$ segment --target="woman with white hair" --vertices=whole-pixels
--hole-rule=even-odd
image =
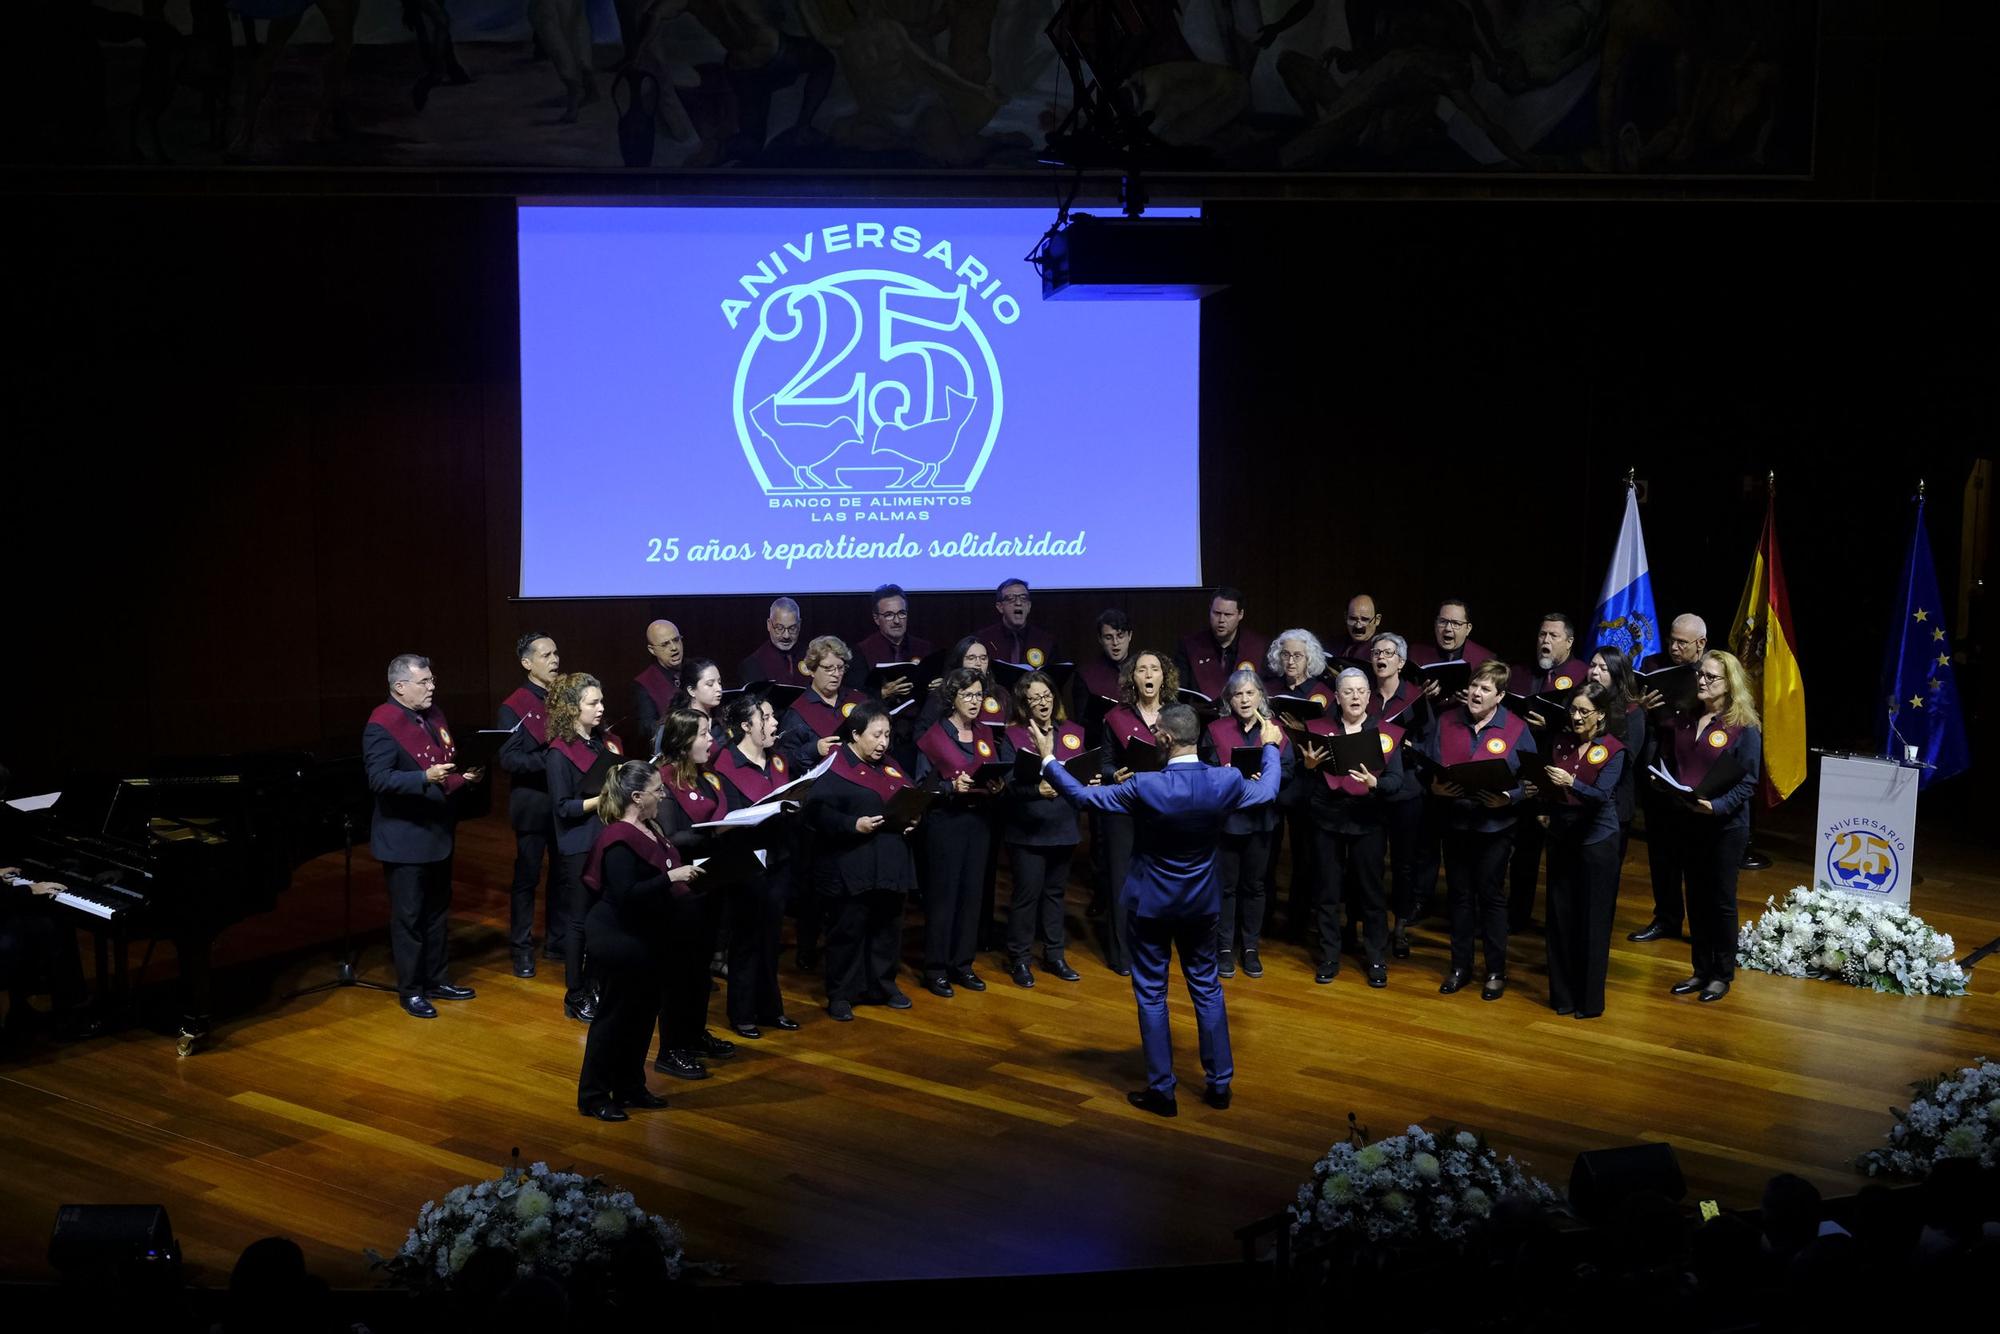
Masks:
[[[1294,768],[1281,788],[1277,804],[1290,839],[1290,878],[1285,911],[1287,935],[1294,940],[1304,940],[1313,899],[1315,876],[1313,860],[1316,837],[1306,802],[1306,774]],[[1334,710],[1332,686],[1324,679],[1329,661],[1322,643],[1312,631],[1294,627],[1273,638],[1267,661],[1275,695],[1313,699],[1329,716]],[[1270,840],[1270,861],[1266,880],[1275,898],[1276,872],[1283,840],[1275,829]],[[1282,702],[1275,706],[1281,718],[1285,712]]]
[[[1264,975],[1259,952],[1265,905],[1265,888],[1270,860],[1270,843],[1281,818],[1274,803],[1232,811],[1225,819],[1215,859],[1221,882],[1221,909],[1217,929],[1218,971],[1223,978],[1235,976],[1239,954],[1244,973],[1254,979]],[[1234,672],[1227,678],[1222,701],[1230,712],[1208,724],[1204,738],[1210,763],[1227,767],[1238,750],[1261,751],[1261,728],[1271,709],[1258,671],[1246,668]],[[1281,784],[1289,779],[1295,770],[1296,752],[1288,739],[1280,739]]]

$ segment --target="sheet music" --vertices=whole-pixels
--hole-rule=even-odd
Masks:
[[[47,809],[55,804],[62,797],[60,791],[44,794],[8,800],[6,804],[13,809],[26,813]]]

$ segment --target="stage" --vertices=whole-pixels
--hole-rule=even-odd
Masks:
[[[460,1183],[495,1175],[511,1153],[602,1174],[685,1227],[689,1257],[725,1262],[736,1278],[782,1282],[1041,1273],[1222,1261],[1236,1254],[1232,1229],[1280,1209],[1353,1112],[1380,1136],[1414,1121],[1479,1129],[1561,1188],[1578,1151],[1658,1139],[1674,1144],[1694,1199],[1751,1207],[1771,1173],[1796,1171],[1833,1196],[1859,1187],[1853,1156],[1879,1144],[1911,1081],[2000,1051],[2000,959],[1975,967],[1965,999],[1904,998],[1744,971],[1720,1005],[1667,994],[1689,967],[1684,943],[1624,941],[1649,914],[1644,844],[1635,838],[1625,868],[1606,1015],[1586,1023],[1549,1011],[1540,933],[1516,937],[1508,993],[1498,1003],[1436,993],[1446,966],[1441,922],[1426,922],[1380,992],[1350,957],[1333,985],[1317,986],[1302,947],[1270,941],[1264,978],[1226,982],[1238,1075],[1232,1109],[1205,1108],[1186,992],[1173,992],[1182,1112],[1169,1122],[1130,1109],[1123,1092],[1143,1083],[1131,992],[1082,937],[1084,893],[1071,888],[1071,957],[1084,979],[1015,989],[995,955],[979,960],[989,990],[941,1001],[904,978],[914,1009],[861,1008],[854,1024],[831,1023],[788,950],[782,980],[798,1033],[767,1032],[699,1083],[652,1077],[673,1106],[614,1126],[578,1117],[573,1094],[586,1029],[562,1017],[559,963],[524,981],[509,972],[503,926],[512,841],[497,817],[461,828],[453,932],[454,979],[480,992],[429,1023],[408,1019],[387,994],[349,988],[285,1002],[276,998],[333,975],[341,901],[338,855],[305,866],[275,912],[231,928],[217,947],[218,990],[230,1003],[208,1051],[180,1060],[170,1039],[139,1028],[0,1064],[0,1128],[17,1171],[0,1207],[0,1275],[39,1278],[56,1206],[68,1202],[164,1203],[197,1282],[220,1284],[245,1243],[275,1232],[296,1238],[314,1270],[336,1286],[372,1285],[364,1248],[394,1251],[420,1206]],[[1916,911],[1956,938],[1960,958],[2000,934],[2000,872],[1989,850],[1927,846]],[[1744,917],[1804,879],[1804,813],[1782,812],[1777,831],[1758,840],[1777,865],[1741,880]],[[356,855],[363,975],[389,977],[378,871]],[[728,1035],[719,993],[710,1028]]]

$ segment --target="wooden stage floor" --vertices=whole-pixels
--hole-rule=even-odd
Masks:
[[[480,992],[431,1023],[407,1019],[386,994],[349,989],[286,1002],[276,998],[332,974],[340,903],[338,856],[304,867],[275,912],[230,929],[217,961],[243,1008],[219,1025],[214,1048],[183,1061],[167,1038],[140,1029],[0,1064],[0,1135],[14,1180],[0,1198],[0,1276],[40,1277],[54,1213],[61,1202],[163,1202],[198,1280],[221,1283],[241,1246],[271,1232],[296,1237],[316,1271],[340,1287],[372,1284],[362,1248],[395,1249],[420,1205],[458,1183],[493,1175],[510,1153],[603,1174],[686,1227],[690,1255],[727,1262],[742,1279],[804,1281],[1070,1271],[1230,1259],[1233,1228],[1281,1208],[1352,1112],[1381,1135],[1414,1121],[1476,1127],[1561,1187],[1577,1151],[1659,1139],[1675,1145],[1694,1197],[1750,1206],[1770,1173],[1795,1170],[1834,1194],[1858,1187],[1852,1157],[1879,1143],[1911,1080],[2000,1052],[2000,958],[1975,969],[1967,999],[1911,999],[1743,972],[1726,1002],[1704,1006],[1666,992],[1688,969],[1683,944],[1628,945],[1622,936],[1649,915],[1642,842],[1626,863],[1606,1016],[1584,1023],[1548,1011],[1540,934],[1517,938],[1509,993],[1498,1004],[1435,992],[1446,963],[1437,923],[1416,932],[1417,952],[1373,992],[1351,959],[1334,985],[1317,986],[1300,947],[1271,943],[1265,978],[1226,984],[1238,1072],[1235,1107],[1220,1114],[1201,1105],[1191,1009],[1178,989],[1173,1002],[1179,1074],[1191,1085],[1173,1122],[1134,1112],[1122,1093],[1143,1083],[1130,989],[1081,941],[1070,952],[1084,980],[1016,990],[992,955],[980,960],[990,990],[940,1001],[905,978],[915,1009],[863,1008],[852,1025],[826,1019],[814,980],[785,964],[786,1001],[803,1030],[746,1044],[705,1083],[653,1078],[673,1107],[612,1126],[578,1117],[573,1090],[585,1029],[561,1016],[559,965],[525,982],[509,974],[503,931],[512,842],[497,817],[462,829],[453,938],[455,978]],[[1967,953],[2000,933],[2000,867],[1990,851],[1929,849],[1917,907]],[[364,975],[389,977],[382,894],[373,861],[356,856]],[[1746,915],[1804,878],[1800,842],[1764,838],[1779,864],[1741,880]],[[1072,932],[1083,929],[1081,892],[1072,891]]]

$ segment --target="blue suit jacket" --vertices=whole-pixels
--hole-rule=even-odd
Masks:
[[[1229,813],[1274,801],[1279,787],[1281,765],[1277,747],[1266,746],[1261,776],[1253,783],[1232,767],[1172,762],[1162,771],[1137,774],[1123,784],[1086,787],[1059,764],[1044,764],[1043,773],[1059,793],[1076,806],[1134,816],[1134,851],[1124,886],[1128,903],[1139,916],[1171,918],[1219,915],[1221,885],[1214,866],[1214,855]]]

